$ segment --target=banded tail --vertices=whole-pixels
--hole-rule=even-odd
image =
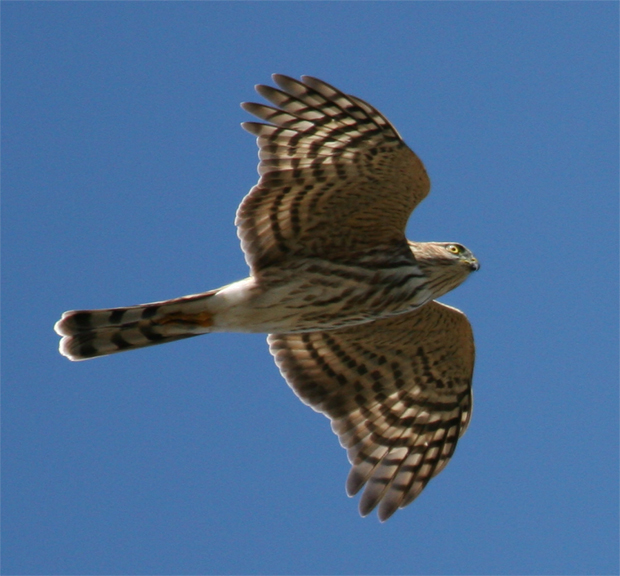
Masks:
[[[63,337],[58,348],[61,354],[73,361],[78,361],[173,341],[203,334],[210,332],[214,320],[206,302],[219,290],[214,290],[204,293],[170,300],[128,307],[97,310],[66,311],[54,327],[57,334]]]

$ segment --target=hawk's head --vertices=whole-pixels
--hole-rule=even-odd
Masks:
[[[471,272],[480,269],[480,264],[470,250],[460,244],[452,242],[434,242],[422,243],[408,241],[409,246],[420,268],[428,278],[433,298],[437,298],[458,286],[466,279]]]

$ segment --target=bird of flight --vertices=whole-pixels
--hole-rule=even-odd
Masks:
[[[240,204],[235,221],[250,273],[247,278],[204,293],[130,307],[65,312],[54,328],[61,338],[60,353],[72,360],[82,360],[214,332],[267,332],[269,348],[285,380],[302,401],[329,418],[352,466],[345,486],[350,497],[365,488],[358,506],[363,517],[377,507],[381,522],[410,503],[447,464],[471,418],[474,341],[470,325],[464,313],[434,300],[460,285],[480,264],[469,250],[456,242],[408,242],[404,231],[411,212],[428,193],[431,185],[422,163],[391,124],[376,108],[315,78],[303,75],[300,81],[277,73],[272,77],[279,88],[257,85],[256,91],[274,106],[244,102],[243,108],[264,122],[246,122],[241,125],[258,138],[260,179]]]

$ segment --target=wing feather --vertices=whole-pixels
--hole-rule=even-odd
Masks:
[[[256,91],[275,106],[244,102],[243,108],[266,123],[245,122],[242,127],[256,136],[259,149],[259,181],[244,199],[237,212],[236,224],[244,253],[253,273],[290,257],[320,257],[335,260],[344,259],[353,252],[404,241],[404,230],[411,211],[428,194],[430,183],[422,163],[406,145],[390,122],[374,108],[360,99],[350,96],[315,78],[304,76],[301,81],[281,75],[273,75],[280,89],[259,85]]]
[[[271,351],[283,376],[302,401],[331,419],[333,429],[346,449],[352,466],[347,482],[347,493],[354,495],[365,486],[360,503],[360,514],[366,515],[379,505],[379,518],[383,521],[416,498],[431,478],[443,469],[453,454],[458,440],[468,426],[472,405],[471,383],[474,363],[474,343],[470,325],[463,312],[434,301],[410,313],[379,320],[351,328],[320,332],[270,335],[268,339]]]

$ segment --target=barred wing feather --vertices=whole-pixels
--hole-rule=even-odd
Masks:
[[[269,335],[270,350],[283,376],[301,400],[331,419],[333,429],[346,449],[352,466],[347,482],[347,492],[352,496],[365,486],[360,503],[360,513],[365,516],[379,505],[378,516],[383,521],[415,499],[430,480],[445,467],[470,420],[472,403],[471,384],[474,360],[474,346],[471,328],[464,314],[455,309],[433,301],[411,313],[379,320],[351,328],[320,332]]]
[[[246,122],[242,126],[256,136],[260,152],[259,180],[238,208],[236,223],[243,250],[253,273],[291,256],[314,256],[336,260],[346,258],[357,251],[405,241],[404,230],[411,211],[428,194],[430,183],[422,163],[406,145],[390,122],[374,108],[360,99],[345,94],[318,79],[303,76],[301,82],[282,75],[273,75],[274,80],[282,89],[259,85],[256,91],[276,107],[252,103],[242,104],[247,111],[268,123]]]

